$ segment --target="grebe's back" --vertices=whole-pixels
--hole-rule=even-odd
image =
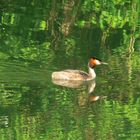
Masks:
[[[77,70],[73,70],[67,69],[69,70],[66,70],[55,72],[52,73],[52,79],[56,79],[67,80],[84,80],[84,81],[92,77],[89,77],[89,74],[83,71]]]

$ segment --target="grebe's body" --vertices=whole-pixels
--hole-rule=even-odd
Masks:
[[[75,70],[66,70],[55,72],[52,73],[52,79],[65,80],[73,80],[82,81],[86,81],[93,80],[96,76],[96,72],[95,74],[94,67],[97,65],[104,64],[108,64],[104,62],[102,62],[98,59],[93,57],[91,58],[90,59],[88,65],[88,67],[89,73],[83,72],[85,71]]]
[[[85,71],[75,70],[65,70],[57,72],[53,72],[52,77],[52,79],[56,79],[67,80],[77,80],[82,81],[80,80],[85,81],[86,81],[94,79],[96,76],[96,75],[93,69],[88,71],[90,72],[89,73],[83,72]]]

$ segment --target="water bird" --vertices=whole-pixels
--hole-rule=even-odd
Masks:
[[[80,70],[73,70],[69,69],[60,71],[53,72],[52,75],[52,79],[55,80],[53,79],[58,80],[64,80],[79,81],[89,81],[95,79],[96,75],[95,71],[94,70],[95,66],[103,64],[109,64],[104,62],[103,62],[95,57],[91,57],[89,60],[88,65],[88,73],[85,72]]]

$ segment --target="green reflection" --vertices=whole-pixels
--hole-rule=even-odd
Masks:
[[[23,0],[7,1],[2,0],[0,6],[0,86],[0,140],[7,140],[11,139],[24,140],[38,139],[49,140],[51,139],[56,140],[82,140],[97,139],[102,140],[115,139],[140,139],[139,128],[140,130],[139,122],[140,110],[139,112],[140,96],[140,85],[139,83],[140,79],[139,75],[140,65],[139,50],[140,46],[139,31],[139,19],[138,17],[140,4],[138,0],[101,1],[97,0],[92,1],[88,0],[80,1],[71,0],[63,1],[37,0],[27,1]],[[97,77],[96,82],[96,86],[90,95],[88,92],[88,86],[83,86],[76,89],[65,87],[53,84],[51,80],[51,75],[52,71],[66,69],[78,69],[86,71],[87,67],[88,58],[94,55],[109,63],[109,66],[105,67],[104,66],[96,68]],[[96,96],[101,97],[97,100],[93,99]]]

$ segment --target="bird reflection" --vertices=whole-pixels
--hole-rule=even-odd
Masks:
[[[94,102],[100,99],[100,96],[97,96],[93,95],[93,92],[95,88],[96,84],[95,80],[87,81],[82,81],[68,80],[58,80],[52,79],[52,82],[57,85],[64,86],[62,87],[74,88],[78,88],[76,89],[83,87],[88,87],[88,97],[90,102]],[[82,101],[86,99],[83,99],[83,97],[82,95],[80,98],[81,101],[79,102],[84,102]]]

